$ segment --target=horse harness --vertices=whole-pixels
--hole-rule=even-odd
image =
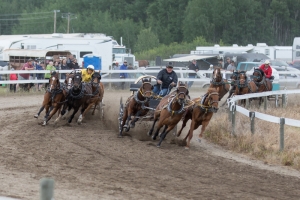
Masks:
[[[223,78],[221,78],[221,81],[216,81],[216,78],[211,78],[213,79],[209,82],[215,86],[223,86],[223,87],[226,91],[227,93],[228,91],[225,86],[226,83],[225,82]]]
[[[213,109],[212,104],[214,103],[218,103],[218,101],[208,100],[208,104],[207,102],[208,105],[204,105],[207,98],[208,98],[212,95],[219,95],[219,93],[217,92],[211,92],[213,93],[208,93],[204,94],[204,95],[201,99],[201,103],[199,100],[198,104],[195,104],[194,107],[197,106],[199,106],[201,110],[205,111],[204,115],[205,114],[207,114],[209,112],[213,112]]]
[[[255,84],[259,87],[260,85],[264,85],[267,90],[269,90],[269,89],[266,82],[265,76],[260,76],[261,75],[257,76],[253,76],[253,77],[258,79],[258,80],[262,77],[262,80],[260,81],[255,81],[253,80]],[[261,74],[260,71],[256,70],[255,71]]]

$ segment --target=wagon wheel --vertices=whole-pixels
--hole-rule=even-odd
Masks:
[[[124,105],[123,107],[122,97],[121,96],[120,101],[119,115],[118,119],[119,123],[119,130],[121,133],[122,127],[123,113],[123,109]]]
[[[105,104],[103,102],[103,98],[101,102],[99,102],[98,106],[100,119],[102,120],[104,117],[104,108]]]

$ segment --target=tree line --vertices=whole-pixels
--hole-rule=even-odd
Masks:
[[[272,45],[291,45],[294,37],[299,36],[300,28],[299,18],[300,0],[46,0],[2,0],[0,6],[0,34],[34,34],[53,33],[54,27],[54,10],[61,10],[57,14],[57,33],[67,33],[67,18],[61,18],[69,13],[76,17],[70,19],[70,33],[104,33],[109,36],[113,36],[118,42],[121,36],[123,43],[135,53],[144,58],[155,49],[162,51],[173,47],[177,49],[184,46],[180,53],[187,53],[192,49],[184,50],[191,44],[201,45],[222,44],[235,44],[244,45],[262,42]],[[165,53],[164,57],[169,55]]]

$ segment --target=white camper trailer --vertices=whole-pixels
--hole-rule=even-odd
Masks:
[[[4,60],[3,59],[2,51],[6,49],[36,49],[59,50],[69,50],[76,58],[79,65],[81,66],[83,61],[83,56],[87,54],[94,54],[102,57],[102,70],[108,70],[110,65],[112,65],[113,57],[113,42],[116,43],[111,37],[106,36],[103,34],[84,34],[80,33],[72,34],[60,34],[56,33],[54,34],[28,35],[4,35],[0,36],[0,60]]]

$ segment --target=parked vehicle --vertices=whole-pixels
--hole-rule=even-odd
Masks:
[[[282,67],[276,66],[272,66],[272,68],[274,68],[278,71],[287,71],[291,73],[287,74],[279,74],[279,78],[280,86],[281,89],[285,88],[288,89],[296,89],[294,88],[300,89],[300,70],[296,69],[292,67],[288,67],[284,66]]]
[[[300,70],[300,60],[294,60],[290,65],[290,67],[296,68],[296,69]]]

